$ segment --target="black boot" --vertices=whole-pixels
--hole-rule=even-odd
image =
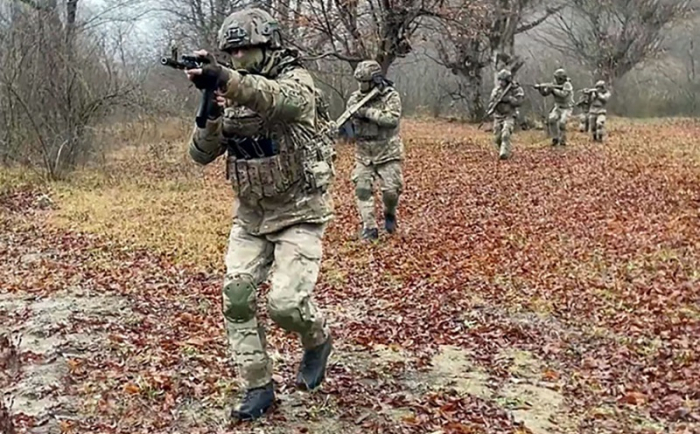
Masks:
[[[263,415],[270,408],[274,402],[274,390],[273,383],[271,382],[262,387],[247,390],[238,408],[231,411],[231,417],[243,421],[247,421],[257,419]]]
[[[397,223],[396,216],[391,214],[385,213],[385,229],[388,233],[392,234],[396,232]]]
[[[378,238],[378,229],[376,228],[365,228],[364,230],[363,228],[362,238],[368,240],[377,240]]]
[[[557,146],[559,143],[559,139],[557,138],[552,138],[552,144],[550,145],[554,146]]]
[[[307,390],[314,390],[319,386],[325,378],[325,372],[328,359],[332,349],[332,339],[329,335],[328,340],[314,348],[305,351],[301,362],[295,383],[297,387]]]

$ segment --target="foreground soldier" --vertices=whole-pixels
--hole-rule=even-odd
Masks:
[[[390,84],[383,87],[377,96],[369,101],[353,115],[352,123],[355,131],[356,149],[356,165],[352,174],[352,180],[355,186],[357,205],[363,224],[362,238],[370,240],[378,239],[378,230],[375,215],[374,195],[373,186],[375,178],[379,178],[384,208],[385,229],[389,233],[395,233],[397,225],[396,211],[403,184],[402,168],[403,144],[399,136],[399,126],[402,108],[399,94]],[[376,61],[368,60],[359,63],[354,73],[354,77],[359,83],[359,89],[350,96],[347,106],[351,106],[359,101],[376,86],[385,83],[380,65]]]
[[[555,105],[549,115],[548,120],[550,130],[552,137],[552,146],[558,145],[565,146],[567,140],[566,135],[567,123],[568,119],[571,114],[574,101],[573,98],[573,87],[564,69],[559,68],[554,73],[555,84],[549,83],[535,86],[542,96],[553,96]]]
[[[525,95],[523,89],[517,82],[512,80],[512,75],[509,70],[503,69],[497,75],[499,85],[493,89],[490,99],[489,106],[495,104],[494,113],[494,125],[493,129],[494,137],[494,142],[499,151],[499,159],[506,159],[510,157],[511,153],[511,136],[514,130],[515,120],[517,116],[517,109],[522,104]]]
[[[611,94],[609,90],[607,90],[605,82],[601,80],[596,83],[595,88],[590,89],[590,97],[591,103],[588,116],[588,122],[591,128],[592,136],[594,141],[602,142],[606,135],[605,127],[606,121],[606,106]]]
[[[195,128],[188,152],[195,162],[205,165],[227,152],[227,175],[235,191],[234,216],[226,259],[226,274],[223,289],[223,312],[229,343],[235,355],[240,377],[246,390],[239,408],[232,411],[232,417],[248,420],[260,417],[273,403],[272,363],[266,352],[264,327],[256,320],[256,291],[271,270],[271,288],[268,298],[269,317],[286,330],[298,333],[305,350],[296,380],[297,386],[307,389],[317,388],[324,378],[327,360],[331,351],[331,338],[324,318],[310,298],[318,276],[322,253],[322,238],[326,224],[332,217],[332,203],[328,190],[332,177],[332,162],[307,149],[327,151],[332,144],[320,138],[313,77],[300,64],[294,51],[282,49],[278,25],[266,11],[251,8],[231,14],[225,20],[219,32],[219,49],[230,55],[234,70],[219,66],[210,54],[202,51],[195,54],[208,57],[212,63],[186,73],[200,90],[220,84],[217,100],[220,105],[227,105],[222,116],[220,108],[213,113],[204,129]]]

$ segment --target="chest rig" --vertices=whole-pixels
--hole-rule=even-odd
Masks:
[[[334,174],[333,165],[333,142],[327,133],[323,119],[316,118],[317,131],[313,132],[290,125],[267,121],[250,109],[241,106],[227,107],[224,117],[223,134],[228,156],[226,170],[227,178],[240,198],[244,200],[257,200],[278,196],[303,179],[305,190],[324,191],[330,183]]]
[[[266,122],[254,111],[242,106],[228,107],[224,117],[223,133],[227,154],[226,176],[241,199],[257,200],[268,197],[273,197],[285,192],[302,177],[301,162],[282,125],[275,127]]]

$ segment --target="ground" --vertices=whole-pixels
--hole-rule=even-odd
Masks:
[[[97,166],[84,168],[64,182],[37,183],[30,174],[7,169],[0,173],[0,348],[0,386],[17,432],[170,433],[700,433],[700,197],[700,123],[688,120],[630,122],[613,118],[609,142],[601,146],[574,132],[567,149],[551,149],[541,130],[516,134],[513,160],[498,162],[488,134],[454,122],[407,120],[401,130],[406,145],[405,188],[400,205],[398,233],[371,245],[357,240],[358,223],[350,179],[352,147],[339,144],[338,177],[334,190],[336,218],[327,231],[322,273],[315,297],[329,318],[337,340],[326,384],[313,394],[296,391],[291,385],[300,354],[299,342],[273,325],[269,337],[278,397],[275,412],[255,424],[230,424],[226,415],[240,392],[226,346],[220,311],[223,254],[231,216],[231,196],[220,162],[202,170],[187,161],[183,139],[189,125],[173,121],[148,129],[133,125],[116,126],[108,134],[123,146]],[[0,407],[0,427],[9,424]]]

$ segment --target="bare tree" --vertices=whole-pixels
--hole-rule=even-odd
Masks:
[[[197,49],[201,48],[213,51],[217,48],[217,36],[224,19],[231,13],[243,7],[254,5],[268,9],[270,5],[268,1],[261,3],[248,0],[211,0],[207,1],[195,0],[156,0],[157,8],[165,17],[163,23],[169,40],[175,41],[178,45],[186,49]]]
[[[278,3],[275,7],[278,14],[283,16],[283,21],[294,25],[287,25],[286,40],[308,54],[310,58],[329,58],[348,62],[353,69],[363,59],[373,59],[379,62],[385,74],[396,59],[404,57],[413,50],[411,39],[420,26],[422,18],[439,16],[446,0],[369,0],[362,2],[355,0],[301,0],[297,2],[287,1]]]
[[[612,85],[636,66],[660,54],[663,50],[663,43],[666,32],[674,23],[685,16],[690,10],[690,0],[567,0],[567,9],[555,22],[554,26],[546,32],[545,43],[568,57],[576,60],[586,67],[596,78],[605,80]]]
[[[562,6],[556,3],[539,0],[482,0],[480,7],[473,6],[466,8],[461,4],[449,9],[435,25],[435,40],[438,56],[435,60],[446,67],[454,74],[461,78],[464,85],[454,92],[454,97],[466,99],[467,108],[472,119],[482,118],[484,111],[483,97],[484,69],[490,66],[495,73],[502,68],[508,68],[514,73],[524,64],[523,60],[515,51],[515,41],[516,35],[533,29],[561,10]]]
[[[1,12],[4,25],[0,42],[0,119],[1,125],[0,149],[3,164],[16,163],[42,167],[48,177],[55,179],[88,157],[94,144],[90,142],[90,129],[137,87],[128,80],[107,46],[107,41],[104,35],[89,27],[106,16],[94,15],[90,19],[80,20],[78,0],[71,0],[60,6],[56,0],[42,2],[24,0],[12,4]],[[106,3],[108,8],[132,6],[127,1]]]

